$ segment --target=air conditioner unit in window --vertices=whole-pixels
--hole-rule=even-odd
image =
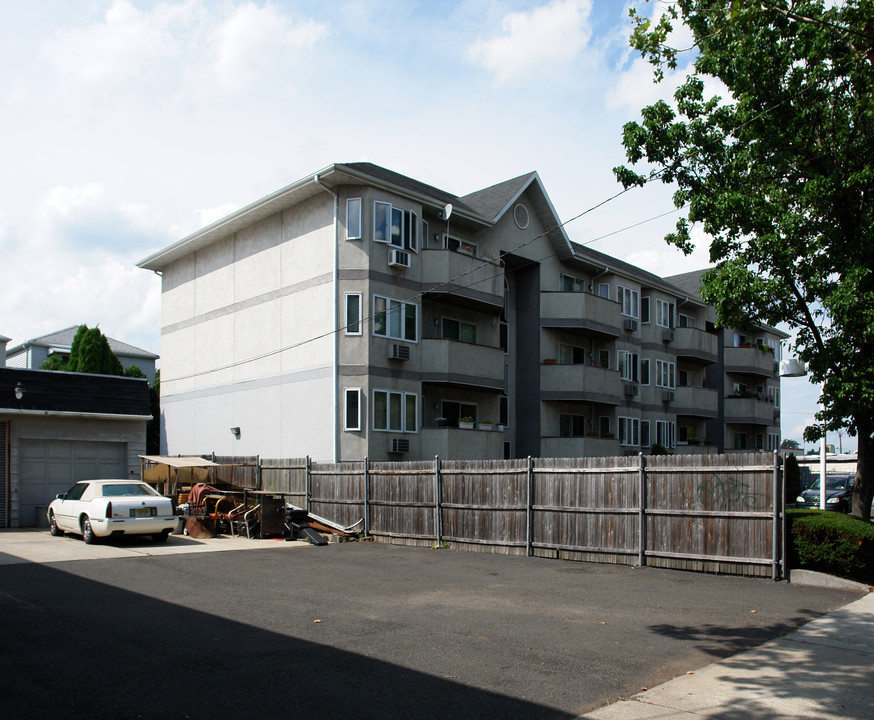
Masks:
[[[405,361],[410,359],[410,346],[392,343],[389,347],[388,359],[401,360]]]
[[[411,258],[410,253],[396,249],[389,249],[388,263],[390,267],[404,267],[409,268],[411,265]]]
[[[409,453],[410,449],[410,440],[405,438],[389,438],[388,443],[388,453]]]
[[[662,395],[662,401],[666,403],[674,401],[675,395],[674,391],[664,391]]]
[[[674,329],[663,330],[662,341],[666,343],[674,341]]]
[[[630,318],[626,318],[624,321],[624,329],[627,331],[636,331],[638,328],[638,320]]]
[[[637,384],[625,384],[624,389],[624,394],[627,396],[637,396],[639,391]]]

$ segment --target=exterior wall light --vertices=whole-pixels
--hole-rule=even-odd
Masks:
[[[238,427],[231,427],[230,430],[234,437],[238,439],[240,438],[241,432],[240,427],[236,426]]]
[[[14,395],[17,400],[22,400],[25,392],[25,389],[22,383],[19,381],[16,385],[14,389]]]

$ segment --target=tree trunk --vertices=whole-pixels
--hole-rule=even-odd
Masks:
[[[874,438],[872,438],[872,424],[870,419],[861,420],[857,418],[856,425],[858,441],[857,468],[852,491],[852,514],[865,520],[870,520],[871,514],[872,498],[874,498]]]

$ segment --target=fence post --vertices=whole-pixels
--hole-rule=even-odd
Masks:
[[[365,455],[364,462],[364,536],[369,537],[369,457]]]
[[[533,461],[530,455],[527,458],[527,484],[526,515],[526,550],[529,557],[533,555],[533,484]]]
[[[263,490],[262,480],[261,465],[261,460],[260,455],[256,455],[256,489]]]
[[[639,461],[638,474],[638,483],[639,505],[638,515],[639,531],[639,566],[646,566],[646,474],[645,470],[646,462],[645,457],[641,451],[638,456]]]
[[[779,570],[781,559],[781,551],[779,540],[780,534],[778,534],[779,528],[780,518],[785,516],[785,513],[781,512],[785,493],[780,492],[781,485],[779,475],[778,453],[775,449],[773,453],[772,486],[773,499],[772,507],[772,580],[777,580],[780,576]]]
[[[434,475],[435,513],[435,522],[436,544],[439,548],[442,544],[442,512],[441,508],[442,490],[442,483],[440,471],[440,463],[439,456],[435,455],[434,464]]]
[[[310,509],[311,489],[311,458],[307,454],[305,462],[305,508],[308,513]]]

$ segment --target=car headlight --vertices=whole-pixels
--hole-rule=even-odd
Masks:
[[[804,503],[807,501],[806,500],[802,495],[801,497],[800,495],[796,497],[796,503]]]
[[[840,502],[840,498],[836,497],[831,497],[833,498],[828,498],[826,501],[827,504],[835,504],[839,502]]]

